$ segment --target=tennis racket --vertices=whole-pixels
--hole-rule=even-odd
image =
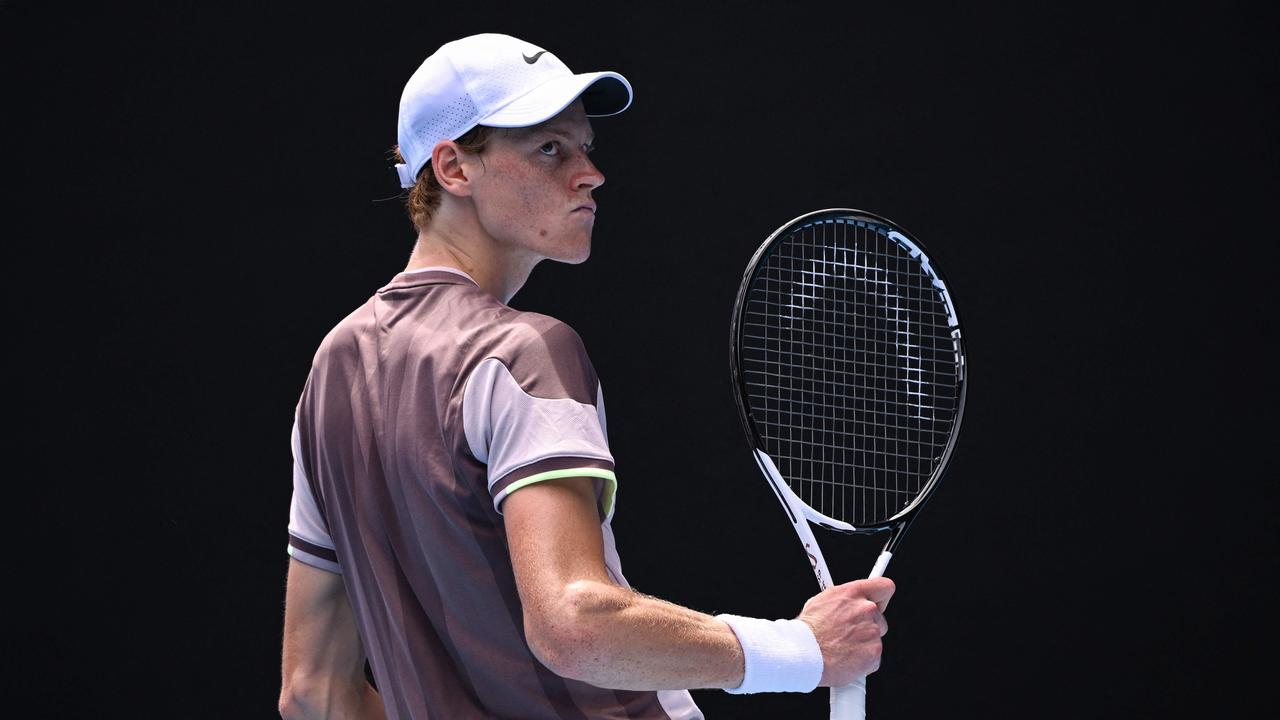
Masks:
[[[966,371],[961,329],[947,284],[919,241],[885,218],[853,209],[826,209],[799,216],[769,236],[749,261],[736,299],[731,325],[731,373],[740,415],[757,462],[793,524],[823,590],[832,585],[830,572],[809,523],[845,533],[888,533],[887,542],[869,576],[880,578],[909,524],[935,488],[951,457],[963,413]],[[831,719],[862,720],[865,716],[865,677],[847,687],[832,688]]]

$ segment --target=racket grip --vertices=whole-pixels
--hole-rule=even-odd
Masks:
[[[863,676],[847,686],[831,688],[831,720],[865,720],[866,712],[866,687],[867,678]],[[882,577],[892,557],[892,553],[884,550],[878,558],[868,578],[872,579]]]
[[[866,684],[866,677],[862,677],[843,687],[831,688],[831,720],[865,720]]]

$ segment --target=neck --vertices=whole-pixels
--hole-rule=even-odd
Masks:
[[[543,258],[524,251],[512,251],[504,247],[486,232],[473,211],[469,212],[451,203],[442,203],[427,229],[420,231],[406,270],[437,266],[451,267],[467,273],[480,287],[505,305],[519,290],[527,280],[534,266]]]

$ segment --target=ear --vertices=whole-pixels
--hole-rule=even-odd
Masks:
[[[456,196],[463,197],[472,195],[471,183],[477,172],[483,172],[477,158],[464,154],[454,141],[447,140],[437,143],[433,150],[430,165],[440,186],[447,192]]]

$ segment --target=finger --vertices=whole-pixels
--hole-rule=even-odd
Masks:
[[[864,596],[876,604],[883,612],[896,589],[894,584],[889,578],[878,578],[859,582],[865,583],[862,588]]]

